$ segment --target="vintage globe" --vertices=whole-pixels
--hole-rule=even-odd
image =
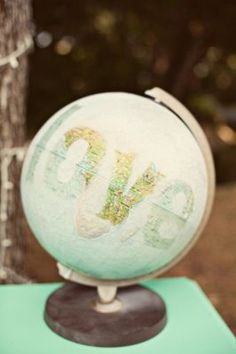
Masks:
[[[102,93],[80,99],[63,108],[45,123],[31,143],[24,162],[21,184],[23,207],[30,226],[42,246],[63,265],[80,274],[97,279],[118,281],[140,278],[153,273],[157,274],[168,267],[187,250],[195,238],[206,211],[209,189],[209,179],[206,160],[195,136],[185,122],[169,109],[149,98],[126,93]]]

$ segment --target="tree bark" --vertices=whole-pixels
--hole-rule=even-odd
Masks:
[[[22,230],[22,211],[20,203],[19,188],[20,173],[22,158],[22,149],[25,143],[25,111],[27,76],[27,68],[28,62],[27,57],[31,36],[31,0],[0,0],[0,159],[0,165],[1,169],[0,180],[1,189],[0,200],[0,280],[8,282],[21,282],[23,278],[19,275],[24,273],[24,257],[25,247],[24,236]]]

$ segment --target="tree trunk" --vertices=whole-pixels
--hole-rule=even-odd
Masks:
[[[25,247],[24,236],[22,233],[22,210],[20,205],[19,186],[20,171],[25,141],[25,110],[27,75],[27,54],[31,44],[31,0],[0,0],[0,159],[0,165],[1,169],[0,178],[0,183],[1,187],[0,194],[0,281],[11,282],[20,282],[25,279],[20,275],[24,275],[24,257]]]

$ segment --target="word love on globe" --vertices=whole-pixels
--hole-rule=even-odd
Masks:
[[[96,238],[110,231],[111,227],[122,223],[129,215],[131,210],[142,201],[153,193],[158,186],[159,182],[166,178],[164,174],[160,173],[152,161],[139,177],[134,181],[133,185],[127,188],[132,173],[132,169],[135,159],[135,154],[131,152],[113,151],[114,164],[111,175],[106,183],[106,176],[99,175],[99,167],[106,154],[106,141],[99,133],[92,129],[85,127],[79,127],[71,129],[65,133],[64,146],[67,151],[75,142],[82,140],[86,142],[86,149],[80,161],[76,161],[85,180],[85,190],[81,193],[79,205],[77,209],[76,219],[79,235],[86,238]],[[193,210],[194,198],[192,190],[190,186],[184,182],[178,179],[167,183],[162,190],[159,195],[152,204],[143,229],[145,241],[149,246],[156,247],[168,248],[174,240],[174,236],[171,238],[163,238],[163,227],[167,226],[167,230],[175,230],[174,234],[181,229],[187,221]],[[89,206],[88,200],[94,197],[98,190],[98,185],[92,181],[100,176],[103,182],[103,206],[99,212],[94,212],[95,208]],[[181,210],[176,211],[176,198],[181,193],[184,199]],[[137,230],[127,235],[124,239],[133,236]]]

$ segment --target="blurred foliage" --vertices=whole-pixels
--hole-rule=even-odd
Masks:
[[[35,52],[31,55],[28,115],[28,129],[30,138],[53,113],[64,105],[82,96],[104,91],[125,91],[142,94],[144,90],[154,86],[160,86],[173,94],[186,104],[205,128],[215,153],[218,181],[222,182],[236,179],[236,138],[235,134],[236,124],[236,46],[235,38],[236,28],[236,2],[230,1],[209,0],[202,2],[191,0],[149,0],[145,2],[138,0],[115,1],[109,0],[70,0],[66,1],[56,0],[45,2],[34,0],[35,34]],[[226,159],[223,153],[227,153]]]

